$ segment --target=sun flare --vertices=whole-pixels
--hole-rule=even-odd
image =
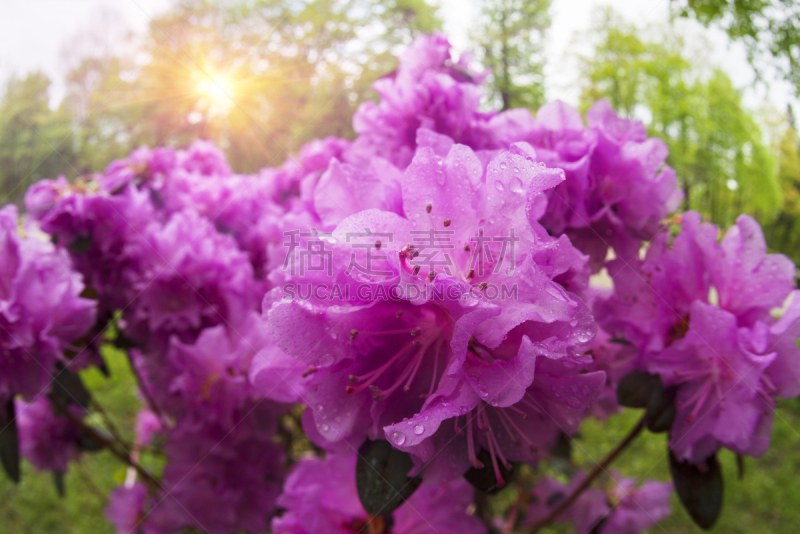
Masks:
[[[217,106],[223,109],[229,109],[233,104],[235,85],[231,77],[223,74],[206,75],[196,84],[196,90],[199,95],[209,100],[212,105]]]

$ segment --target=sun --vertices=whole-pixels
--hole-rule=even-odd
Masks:
[[[234,105],[235,87],[234,81],[230,76],[223,74],[214,74],[216,75],[205,74],[195,87],[198,95],[208,100],[212,106],[216,107],[222,110],[228,110]]]

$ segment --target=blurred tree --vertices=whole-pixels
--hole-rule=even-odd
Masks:
[[[69,71],[66,78],[67,92],[62,106],[74,117],[75,125],[74,131],[76,150],[75,174],[87,174],[103,169],[111,160],[122,157],[135,147],[131,132],[131,125],[139,123],[143,110],[130,100],[132,84],[124,79],[126,59],[115,56],[87,56],[79,59],[78,63]]]
[[[11,78],[6,84],[0,99],[0,199],[3,204],[10,202],[20,202],[28,185],[44,177],[53,177],[63,172],[71,172],[75,162],[74,142],[71,117],[63,107],[52,111],[49,106],[49,94],[50,80],[43,73],[35,72],[21,79]]]
[[[371,82],[395,68],[397,49],[421,32],[429,32],[441,26],[434,9],[426,0],[295,0],[239,0],[188,2],[179,1],[169,13],[153,21],[137,55],[88,58],[70,72],[70,105],[85,126],[80,139],[87,152],[98,156],[83,158],[95,170],[105,160],[140,144],[183,146],[198,138],[208,138],[225,149],[235,170],[248,173],[266,165],[277,165],[309,139],[330,135],[351,136],[351,116],[358,104],[371,97]]]
[[[534,111],[544,103],[543,48],[545,33],[551,22],[549,12],[550,0],[481,0],[482,8],[481,15],[473,32],[476,43],[480,49],[482,63],[492,71],[490,86],[492,96],[504,110],[509,108],[526,107]]]
[[[778,180],[784,195],[782,209],[773,224],[764,229],[770,246],[790,256],[796,263],[800,263],[800,137],[793,120],[793,113],[790,106],[773,137],[774,149],[778,158]]]
[[[671,150],[667,163],[675,169],[685,194],[685,209],[696,209],[723,227],[732,224],[740,212],[750,213],[766,224],[781,208],[781,194],[772,154],[764,142],[763,134],[753,115],[743,106],[740,94],[725,73],[715,68],[704,68],[685,54],[686,47],[681,38],[670,34],[645,40],[634,27],[624,22],[611,11],[605,11],[593,31],[597,44],[594,55],[583,59],[581,69],[586,82],[581,99],[584,111],[598,98],[607,98],[623,115],[643,119],[650,133],[665,140]]]
[[[764,57],[770,55],[775,59],[773,63],[795,87],[796,92],[800,92],[800,3],[796,0],[671,0],[671,13],[684,17],[693,17],[706,26],[716,25],[723,29],[732,39],[742,40],[746,45],[749,60],[758,74],[762,74],[763,68],[760,64]]]

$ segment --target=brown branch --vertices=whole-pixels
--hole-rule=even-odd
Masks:
[[[79,427],[84,434],[108,450],[119,459],[136,470],[139,475],[145,480],[156,487],[160,487],[159,481],[155,478],[127,453],[119,450],[115,444],[105,436],[98,432],[95,428],[88,424],[81,418],[77,416],[69,410],[67,406],[59,405],[64,416],[74,424]]]
[[[598,476],[606,471],[606,469],[627,446],[641,433],[645,426],[645,417],[643,416],[636,425],[620,443],[603,459],[596,466],[587,477],[583,480],[579,486],[575,488],[569,496],[563,500],[543,519],[537,522],[528,533],[534,534],[553,521],[575,502],[582,492],[586,490],[590,485]]]
[[[90,404],[101,416],[109,432],[126,450],[131,448],[130,447],[127,442],[123,439],[121,434],[116,426],[111,419],[108,413],[99,402],[96,396],[92,395]]]

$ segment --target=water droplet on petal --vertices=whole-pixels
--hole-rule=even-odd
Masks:
[[[406,437],[403,433],[399,432],[394,432],[391,437],[392,441],[397,445],[401,445],[405,443]]]
[[[515,177],[511,180],[510,187],[511,191],[515,193],[522,193],[524,192],[523,185],[522,181],[517,177]]]
[[[494,184],[496,189],[499,191],[504,191],[504,185],[500,180],[496,180]]]
[[[414,432],[416,435],[420,435],[424,432],[424,428],[423,426],[418,424],[414,428]]]
[[[320,427],[320,428],[322,432],[326,432],[330,430],[330,426],[327,424],[323,423]]]

